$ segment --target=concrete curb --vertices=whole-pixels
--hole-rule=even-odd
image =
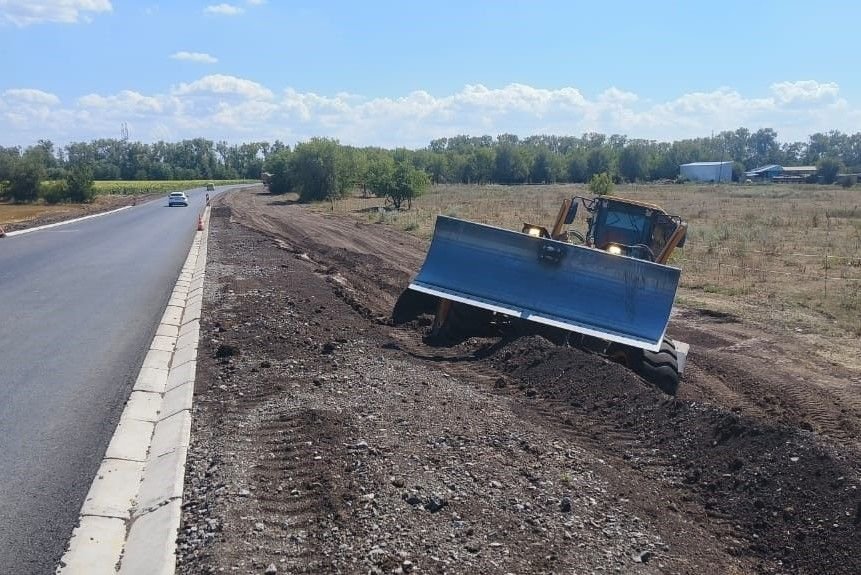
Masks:
[[[74,530],[67,549],[57,569],[57,575],[158,574],[170,575],[175,572],[176,540],[180,523],[185,464],[191,431],[191,412],[196,366],[201,310],[201,289],[204,283],[210,208],[206,207],[204,213],[204,231],[197,234],[107,451],[81,510],[78,527]],[[194,300],[188,296],[194,290]]]

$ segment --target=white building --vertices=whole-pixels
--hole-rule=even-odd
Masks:
[[[732,179],[733,162],[729,161],[723,162],[697,162],[680,165],[680,176],[688,180],[698,182],[730,182]]]

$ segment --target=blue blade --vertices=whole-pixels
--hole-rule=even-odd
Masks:
[[[422,268],[410,287],[415,290],[509,315],[653,351],[659,350],[669,319],[680,277],[680,270],[669,266],[612,254],[599,250],[531,236],[522,233],[444,216],[438,216],[431,245]]]

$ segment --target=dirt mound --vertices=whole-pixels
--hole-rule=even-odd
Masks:
[[[861,495],[858,490],[858,464],[818,443],[814,435],[794,427],[769,425],[709,406],[668,398],[628,371],[600,357],[576,349],[560,348],[539,337],[528,337],[511,343],[491,360],[527,393],[564,403],[572,417],[581,417],[575,425],[600,428],[599,437],[609,438],[620,431],[638,442],[640,451],[654,451],[663,469],[660,474],[677,488],[688,492],[709,516],[729,523],[736,538],[744,542],[737,552],[779,562],[791,572],[818,573],[861,573],[861,556],[856,552],[861,542]],[[630,441],[619,442],[622,458],[638,461],[642,458],[630,457]],[[613,438],[604,445],[614,447]]]
[[[324,467],[315,468],[307,482],[283,487],[303,493],[319,483],[340,507],[312,509],[290,547],[262,530],[256,536],[265,550],[283,552],[293,572],[318,569],[321,549],[341,566],[380,565],[380,555],[401,552],[404,566],[420,556],[425,571],[440,559],[455,561],[439,572],[560,572],[571,566],[571,545],[578,547],[577,570],[701,573],[861,573],[859,486],[857,373],[819,360],[796,336],[741,322],[728,315],[680,310],[670,327],[672,336],[694,344],[678,400],[666,396],[624,368],[597,355],[558,346],[534,334],[514,339],[476,337],[438,347],[422,341],[429,317],[389,322],[399,294],[422,261],[425,245],[388,227],[321,215],[262,196],[230,194],[211,233],[230,235],[211,277],[230,259],[232,268],[223,270],[225,291],[207,300],[207,314],[218,313],[242,354],[210,366],[197,386],[218,395],[222,387],[252,396],[249,383],[270,399],[241,416],[226,433],[232,440],[212,451],[255,447],[236,461],[223,460],[227,478],[246,486],[247,462],[270,458],[263,424],[289,404],[294,416],[309,408],[338,415],[329,426],[348,431],[329,442],[312,437],[318,426],[304,425],[300,441],[321,441]],[[244,499],[212,501],[224,518],[239,514],[224,545],[246,544],[262,512],[249,513]],[[403,495],[424,503],[427,495],[444,494],[452,504],[439,513],[404,501]],[[246,566],[262,549],[249,543],[247,550],[229,549],[231,564]],[[289,497],[270,512],[277,521],[294,519]],[[233,221],[265,232],[270,240],[240,231]],[[489,554],[510,548],[512,553],[496,565]],[[454,530],[440,522],[457,508]],[[386,532],[390,547],[378,544],[377,532]],[[193,456],[203,466],[212,452]],[[359,333],[363,342],[352,350],[349,344]],[[214,356],[214,341],[201,338]],[[302,563],[313,548],[315,561]],[[251,284],[265,278],[265,290]]]

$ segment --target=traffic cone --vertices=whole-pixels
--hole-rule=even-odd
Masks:
[[[202,215],[201,213],[198,220],[197,231],[204,231],[204,227]]]
[[[206,195],[206,205],[208,205],[210,204],[210,200],[208,192]]]

